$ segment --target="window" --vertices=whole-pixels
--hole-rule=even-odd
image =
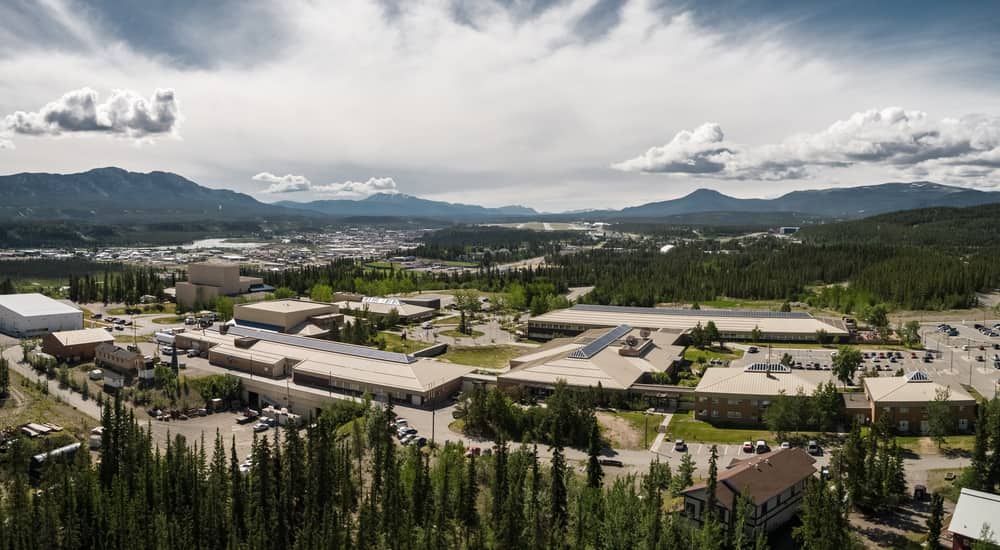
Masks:
[[[959,429],[964,431],[968,429],[968,419],[962,418],[958,420],[958,425]]]
[[[909,424],[907,420],[900,420],[898,426],[899,431],[906,432],[910,431],[909,430]]]
[[[907,407],[900,407],[899,409],[899,413],[901,414],[905,414],[909,413],[909,408]]]
[[[742,402],[742,400],[738,399],[728,399],[728,405],[740,405]]]
[[[742,415],[740,411],[728,411],[727,413],[727,417],[731,419],[738,419],[742,418]]]
[[[718,417],[719,415],[719,411],[717,410],[712,410],[711,415],[713,417]]]
[[[712,404],[719,404],[719,399],[717,398],[712,398]]]

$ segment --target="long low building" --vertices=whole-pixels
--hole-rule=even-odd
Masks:
[[[733,367],[717,367],[707,368],[694,392],[696,418],[715,424],[760,424],[764,410],[780,395],[796,396],[800,391],[806,396],[811,396],[818,386],[833,379],[830,371],[807,371],[793,370],[781,364],[753,363],[743,368]]]
[[[339,313],[336,305],[299,299],[283,299],[234,305],[233,320],[238,325],[284,333],[295,334],[306,336],[319,336],[327,334],[332,326],[343,324],[343,315]]]
[[[850,333],[836,322],[818,319],[805,312],[775,312],[760,310],[721,310],[705,309],[699,310],[579,304],[569,308],[551,311],[528,320],[528,337],[539,339],[548,339],[558,336],[572,336],[594,328],[609,328],[622,324],[654,330],[688,331],[700,323],[703,327],[710,321],[716,325],[722,338],[728,341],[752,341],[755,329],[759,331],[761,341],[815,341],[818,331],[824,331],[834,340],[846,339]]]
[[[434,317],[436,310],[431,308],[407,303],[398,298],[365,297],[358,301],[349,300],[336,303],[341,312],[347,312],[355,316],[384,317],[390,315],[394,309],[401,323],[409,323],[425,321]]]
[[[680,334],[676,332],[652,331],[622,325],[609,329],[596,329],[588,331],[575,338],[558,339],[527,355],[510,360],[511,371],[497,376],[501,386],[521,386],[544,392],[551,390],[559,381],[573,387],[628,391],[638,382],[661,373],[670,373],[682,359],[684,347],[676,344]]]
[[[114,343],[114,336],[103,328],[85,329],[54,332],[43,336],[42,343],[42,351],[51,355],[61,360],[73,362],[92,360],[95,356],[95,350],[100,343]]]
[[[446,399],[461,389],[462,378],[475,369],[430,358],[424,358],[349,344],[237,326],[232,326],[221,332],[214,330],[175,333],[175,345],[179,348],[206,351],[212,364],[245,373],[256,378],[279,380],[291,377],[295,385],[357,395],[370,393],[377,399],[420,405]]]
[[[885,377],[866,377],[863,382],[865,393],[870,403],[872,421],[888,420],[895,429],[902,433],[927,433],[930,429],[928,410],[928,405],[940,395],[946,397],[953,423],[950,431],[965,432],[971,431],[976,415],[976,399],[960,387],[949,387],[933,381],[925,372],[915,371],[905,376]]]
[[[17,337],[32,337],[59,331],[77,330],[83,328],[83,311],[38,293],[16,294],[0,295],[0,332]]]

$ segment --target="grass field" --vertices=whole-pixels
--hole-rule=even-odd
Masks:
[[[956,503],[961,489],[958,485],[959,478],[962,472],[962,468],[945,468],[943,469],[928,470],[927,475],[927,487],[930,492],[938,492],[946,499]],[[947,480],[946,477],[949,473],[954,474],[956,479],[951,480]]]
[[[456,329],[450,330],[442,331],[438,334],[445,336],[448,336],[454,338],[474,338],[479,337],[484,335],[484,333],[480,331],[474,330],[471,331],[471,334],[467,334],[460,332]]]
[[[716,427],[706,422],[694,419],[694,412],[674,414],[668,427],[667,436],[668,440],[681,439],[703,443],[739,444],[745,441],[756,441],[764,438],[773,448],[779,444],[776,434],[764,428],[726,428]],[[803,445],[809,440],[814,439],[821,442],[826,438],[823,434],[816,432],[795,432],[788,435],[787,440],[797,445]]]
[[[176,310],[176,304],[172,303],[164,303],[160,304],[149,304],[132,306],[142,311],[142,313],[155,313],[174,314]],[[126,307],[117,307],[113,308],[107,309],[105,313],[112,316],[121,315],[126,315]],[[158,309],[157,306],[162,306],[162,309]]]
[[[88,436],[90,428],[97,426],[99,422],[68,405],[57,401],[56,397],[51,395],[44,395],[36,388],[23,385],[24,378],[18,372],[11,370],[10,375],[12,394],[16,391],[17,397],[8,398],[0,409],[0,427],[17,426],[30,422],[51,422],[64,428],[65,433],[69,433],[79,439]]]
[[[444,317],[438,317],[431,321],[433,325],[437,326],[448,325],[458,325],[461,316],[446,316]]]
[[[644,448],[648,448],[652,443],[658,434],[657,428],[664,418],[659,415],[647,415],[642,412],[632,411],[617,411],[614,415],[627,421],[639,435],[640,441]],[[645,430],[645,436],[642,435]]]
[[[733,348],[723,348],[727,351],[723,351],[719,348],[711,348],[703,350],[690,346],[684,351],[684,359],[692,363],[697,362],[699,358],[703,358],[706,362],[713,359],[730,360],[741,358],[744,352],[742,350]]]
[[[379,332],[380,336],[385,342],[387,351],[403,353],[411,353],[432,346],[431,342],[409,339],[403,340],[398,334],[387,332]]]
[[[442,355],[441,359],[458,364],[491,369],[498,369],[506,367],[509,360],[530,351],[526,348],[514,346],[480,346],[472,347],[450,346],[448,351]]]
[[[936,443],[930,437],[918,436],[897,436],[895,441],[903,448],[921,454],[936,454],[938,451]],[[971,451],[974,445],[975,435],[953,435],[946,437],[941,449],[942,452],[957,451]]]

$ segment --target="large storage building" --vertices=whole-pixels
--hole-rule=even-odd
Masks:
[[[75,330],[83,328],[83,311],[38,293],[30,294],[18,294],[0,295],[0,332],[17,337],[32,337],[58,331]]]
[[[400,322],[405,323],[421,322],[433,318],[436,310],[426,307],[407,303],[398,298],[365,297],[358,301],[348,300],[337,303],[341,311],[345,311],[356,316],[366,315],[370,317],[383,317],[389,315],[394,309],[398,315]]]
[[[102,328],[86,329],[54,332],[43,336],[42,343],[42,351],[62,360],[71,362],[92,360],[95,356],[95,350],[100,343],[114,343],[114,336]]]
[[[197,304],[207,304],[219,296],[233,296],[256,292],[263,292],[274,288],[264,286],[262,278],[239,276],[239,264],[226,262],[201,262],[188,265],[187,270],[188,281],[178,282],[175,286],[177,302],[184,307],[193,308]]]
[[[818,330],[822,330],[835,340],[848,338],[849,332],[835,321],[820,320],[805,312],[774,312],[762,310],[700,310],[594,305],[576,305],[570,308],[552,311],[528,320],[528,337],[539,339],[547,339],[557,336],[572,336],[593,328],[609,328],[622,324],[654,330],[664,329],[682,331],[692,329],[699,323],[704,327],[710,320],[716,325],[722,338],[728,341],[752,341],[755,328],[760,331],[760,341],[815,341]]]

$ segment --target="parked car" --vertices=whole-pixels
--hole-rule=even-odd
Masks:
[[[770,447],[766,443],[764,440],[758,440],[755,445],[755,450],[757,454],[761,454],[766,453],[770,451]]]
[[[809,440],[807,447],[807,451],[810,455],[817,456],[821,454],[821,449],[816,440]]]
[[[427,445],[427,439],[424,437],[415,435],[407,444],[418,447],[423,447]]]
[[[624,463],[620,460],[611,458],[600,458],[599,463],[604,466],[624,467]]]
[[[88,377],[92,380],[99,380],[103,378],[103,371],[100,369],[94,369],[90,371],[89,370]]]
[[[676,439],[674,445],[674,449],[679,452],[685,452],[687,449],[687,445],[683,439]]]
[[[754,453],[754,447],[751,441],[744,441],[741,449],[743,453],[751,454]]]
[[[256,432],[262,432],[267,431],[270,427],[267,423],[261,422],[257,422],[253,427],[253,431]]]
[[[786,442],[781,442],[780,447],[782,449],[789,449],[791,448],[791,444],[789,442],[785,441]]]
[[[755,346],[749,346],[747,350],[747,353],[756,353],[759,351],[757,347]]]
[[[194,349],[191,349],[187,351],[187,357],[197,357],[199,354],[198,350]]]

